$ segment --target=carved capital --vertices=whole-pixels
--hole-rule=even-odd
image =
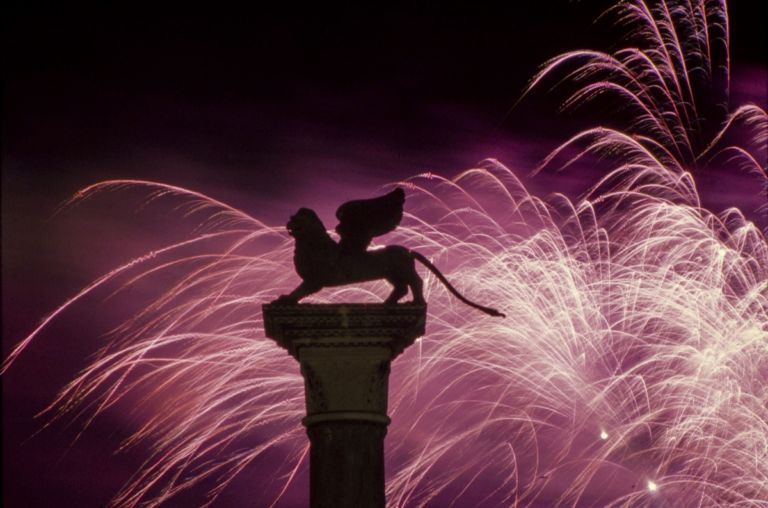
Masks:
[[[266,335],[274,340],[295,358],[299,360],[299,350],[304,347],[367,346],[379,346],[389,348],[392,352],[392,358],[398,355],[417,338],[424,334],[426,315],[426,306],[410,304],[298,304],[290,305],[266,304],[262,307]]]
[[[328,421],[362,421],[386,426],[390,422],[387,414],[388,380],[391,361],[425,332],[426,307],[422,305],[348,304],[311,304],[283,305],[270,304],[262,306],[266,335],[274,340],[300,362],[302,374],[304,378],[307,413],[304,423],[308,426]]]

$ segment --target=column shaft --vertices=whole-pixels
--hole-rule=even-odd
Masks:
[[[347,421],[331,421],[312,425],[306,429],[311,443],[310,454],[310,508],[385,508],[384,477],[384,439],[386,432],[386,426],[374,423]]]

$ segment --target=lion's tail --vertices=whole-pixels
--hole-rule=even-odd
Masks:
[[[460,293],[458,291],[446,278],[428,259],[418,252],[410,251],[412,256],[427,268],[442,282],[451,293],[464,303],[483,312],[492,316],[502,317],[506,317],[504,314],[493,308],[482,306],[469,300]]]

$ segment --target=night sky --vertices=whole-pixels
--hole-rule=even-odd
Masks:
[[[3,356],[50,311],[103,272],[180,234],[170,220],[141,218],[122,202],[101,203],[98,214],[86,207],[50,218],[57,206],[82,187],[104,179],[127,178],[157,180],[204,192],[271,224],[281,224],[297,206],[312,206],[327,218],[332,211],[327,196],[339,187],[364,197],[375,194],[383,184],[424,171],[450,176],[493,156],[525,176],[551,150],[579,128],[594,125],[595,110],[566,114],[557,113],[558,94],[536,93],[513,109],[524,85],[546,58],[574,48],[610,49],[615,35],[609,27],[591,23],[610,2],[551,1],[467,5],[463,2],[413,2],[408,7],[368,6],[355,2],[307,7],[289,3],[241,10],[214,3],[210,8],[106,3],[78,7],[14,2],[4,6],[2,205]],[[121,430],[103,421],[67,451],[75,431],[60,425],[27,440],[45,421],[32,418],[83,365],[94,330],[115,317],[101,305],[98,316],[85,305],[52,326],[3,379],[3,506],[99,506],[107,502],[142,461],[140,450],[118,457],[111,454]],[[733,1],[731,7],[734,94],[744,101],[765,101],[765,2]],[[565,174],[556,179],[544,174],[525,183],[540,195],[557,189],[577,196],[589,183],[583,174]],[[734,204],[725,192],[708,197],[715,208]],[[738,180],[733,186],[740,194],[753,183]],[[761,203],[758,190],[746,203]]]

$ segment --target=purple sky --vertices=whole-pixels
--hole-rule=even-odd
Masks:
[[[98,202],[47,220],[58,205],[87,184],[111,178],[153,179],[201,191],[270,223],[279,224],[299,205],[314,207],[328,220],[338,200],[332,194],[369,196],[385,183],[426,170],[450,176],[488,157],[497,158],[523,176],[549,151],[579,128],[593,123],[594,112],[559,116],[555,96],[536,94],[510,113],[526,81],[546,58],[575,47],[607,47],[610,30],[589,24],[607,2],[558,2],[520,10],[518,2],[482,7],[416,2],[412,7],[375,13],[350,5],[325,7],[319,12],[282,10],[242,12],[144,8],[136,6],[79,8],[11,6],[5,16],[2,172],[2,242],[3,356],[49,312],[90,281],[119,264],[186,232],[173,218],[134,215],[135,201]],[[69,449],[75,430],[59,425],[27,440],[44,422],[32,418],[83,365],[99,334],[122,315],[108,306],[86,301],[49,328],[3,379],[3,500],[5,506],[98,506],[108,501],[142,461],[141,449],[123,456],[111,455],[117,441],[125,436],[119,422],[101,421]],[[731,13],[735,100],[766,103],[764,7],[736,1]],[[752,178],[732,177],[724,187],[720,175],[703,175],[705,202],[714,209],[735,205],[751,209],[763,199]],[[556,176],[542,175],[526,183],[538,195],[557,190],[578,194],[595,175],[572,172]],[[248,489],[247,482],[236,482],[233,489]]]

